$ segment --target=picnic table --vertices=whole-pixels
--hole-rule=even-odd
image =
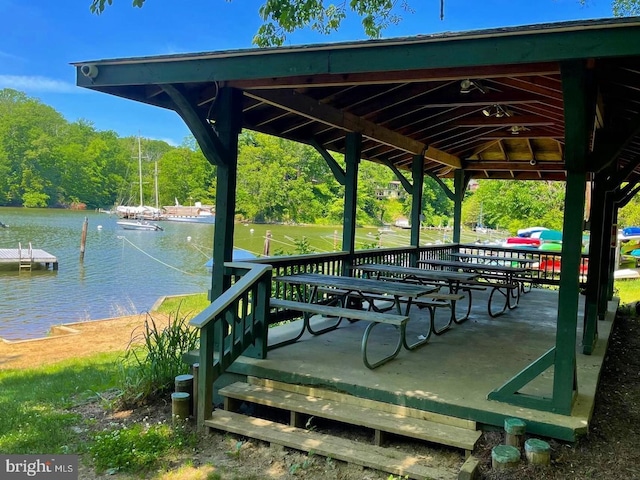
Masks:
[[[362,357],[365,366],[372,369],[384,364],[397,356],[402,346],[409,350],[413,350],[427,342],[431,333],[431,326],[426,335],[421,335],[415,343],[409,344],[406,337],[406,324],[409,319],[409,312],[414,299],[438,290],[436,286],[383,281],[372,279],[310,273],[276,276],[274,281],[294,285],[299,301],[272,299],[271,304],[287,306],[305,313],[303,327],[314,335],[337,328],[342,319],[371,321],[364,331],[361,345]],[[391,324],[399,330],[399,337],[394,352],[375,362],[369,360],[367,351],[371,332],[378,324]],[[325,316],[334,315],[337,319],[337,323],[320,331],[314,331],[311,327],[308,316],[313,313]],[[368,311],[348,307],[350,297],[361,300],[369,305]],[[393,306],[388,308],[377,308],[374,301],[387,297]],[[330,301],[334,299],[338,306],[318,305],[317,300],[327,294]],[[395,314],[384,313],[395,309]]]
[[[516,267],[508,265],[495,265],[468,261],[452,260],[426,259],[417,261],[419,265],[424,265],[428,268],[444,270],[462,271],[474,273],[489,286],[492,288],[487,306],[490,317],[494,318],[518,306],[522,285],[527,269],[523,267]],[[494,299],[497,293],[505,298],[504,305],[494,311],[495,303]]]
[[[448,286],[449,294],[438,293],[426,295],[426,302],[422,299],[415,300],[418,306],[422,305],[430,308],[430,313],[435,317],[435,307],[446,305],[451,305],[451,317],[449,323],[440,329],[433,329],[433,333],[439,335],[451,327],[452,322],[460,324],[468,319],[472,304],[472,298],[469,284],[477,278],[478,274],[467,272],[456,272],[444,270],[435,270],[386,264],[368,263],[354,266],[354,270],[360,270],[366,275],[381,280],[411,281],[415,283],[439,286]],[[460,318],[456,318],[456,302],[463,299],[466,294],[468,298],[467,312]],[[459,295],[460,290],[466,291],[464,295]]]
[[[506,255],[486,255],[458,252],[456,253],[451,253],[450,256],[462,261],[479,263],[480,264],[499,265],[514,266],[513,263],[517,263],[521,267],[526,268],[539,261],[536,259]]]

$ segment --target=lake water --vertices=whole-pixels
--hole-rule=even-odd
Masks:
[[[117,217],[101,213],[46,209],[0,208],[0,221],[10,228],[0,228],[0,248],[17,248],[20,241],[25,249],[30,241],[33,247],[57,256],[60,270],[36,270],[18,273],[17,267],[0,269],[0,337],[8,339],[23,339],[45,336],[51,325],[72,322],[94,320],[148,311],[159,298],[165,295],[205,292],[210,286],[210,271],[204,265],[211,256],[214,225],[177,222],[161,222],[164,232],[122,230],[116,224]],[[265,230],[272,230],[271,251],[296,252],[296,241],[306,235],[316,252],[333,251],[335,227],[296,227],[276,225],[240,225],[236,226],[235,245],[257,254],[263,251]],[[82,227],[85,217],[89,220],[84,261],[80,262],[80,248]],[[368,229],[358,233],[360,243],[375,244],[377,229]],[[341,245],[341,229],[336,235],[337,245]],[[408,233],[400,238],[404,245],[408,244]]]
[[[145,312],[162,296],[204,292],[210,288],[211,272],[204,265],[212,255],[214,225],[177,222],[161,222],[164,232],[122,230],[116,224],[117,218],[103,213],[46,209],[0,208],[0,221],[10,228],[0,228],[0,248],[17,248],[20,241],[25,248],[31,242],[33,248],[44,250],[58,258],[59,270],[36,270],[18,273],[17,267],[0,269],[0,337],[8,339],[24,339],[46,336],[51,325],[100,319]],[[265,231],[272,231],[271,253],[297,253],[296,243],[306,237],[315,252],[333,252],[341,247],[342,227],[325,226],[244,225],[236,224],[234,240],[235,246],[259,255],[263,252]],[[360,228],[356,234],[357,248],[405,246],[409,244],[409,231],[396,229],[391,233],[378,234],[378,228]],[[425,242],[449,241],[450,232],[426,232],[420,237]],[[84,261],[80,262],[80,248],[82,228],[85,217],[89,220]],[[472,241],[471,237],[463,237],[463,241]]]

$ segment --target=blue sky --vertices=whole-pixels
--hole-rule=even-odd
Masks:
[[[0,88],[11,88],[22,91],[55,108],[70,122],[82,119],[92,122],[97,130],[114,130],[121,136],[140,135],[179,144],[190,132],[175,113],[75,87],[75,70],[69,62],[115,58],[221,50],[252,47],[251,41],[260,24],[258,13],[262,0],[148,0],[142,9],[131,7],[131,0],[117,0],[100,16],[89,13],[90,0],[0,0]],[[611,17],[611,0],[588,0],[587,6],[581,6],[578,0],[446,0],[445,20],[439,20],[439,0],[408,0],[414,12],[404,14],[402,22],[384,32],[385,38],[444,32],[573,20]],[[287,39],[289,45],[359,40],[365,38],[358,20],[349,18],[339,33],[323,36],[307,31],[296,32]]]

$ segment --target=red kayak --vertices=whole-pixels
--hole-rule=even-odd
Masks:
[[[536,238],[526,237],[510,237],[506,239],[506,244],[517,245],[524,245],[538,247],[540,244],[540,239]]]

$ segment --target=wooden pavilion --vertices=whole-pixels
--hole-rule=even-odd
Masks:
[[[258,363],[268,355],[266,327],[270,320],[269,298],[280,290],[271,282],[272,272],[306,271],[312,267],[349,275],[353,265],[390,255],[410,266],[434,253],[444,255],[459,248],[462,198],[470,179],[557,180],[567,182],[560,275],[553,280],[536,277],[535,282],[559,285],[553,301],[553,344],[512,377],[497,381],[486,400],[509,408],[572,417],[579,391],[577,365],[598,349],[608,305],[613,295],[613,249],[617,212],[637,191],[640,171],[640,18],[571,22],[366,41],[75,62],[78,86],[173,110],[186,122],[208,160],[217,167],[216,225],[213,246],[212,305],[193,321],[201,328],[198,422],[202,423],[212,415],[213,382],[242,355]],[[320,152],[345,190],[342,252],[232,265],[238,134],[245,128],[312,145]],[[354,248],[358,165],[361,160],[379,162],[393,170],[413,200],[411,243],[409,248],[361,253]],[[453,178],[453,190],[439,182],[455,205],[453,244],[436,248],[421,246],[419,225],[422,186],[425,175],[436,179]],[[522,393],[549,369],[553,371],[548,394]],[[537,433],[573,440],[578,429],[564,430],[548,422]],[[583,229],[591,232],[587,279],[581,250]],[[474,418],[474,408],[449,409],[457,417]],[[479,415],[478,422],[500,425],[500,416]],[[331,152],[343,153],[347,167],[342,169]],[[378,393],[376,398],[391,402],[398,400]],[[354,387],[350,393],[364,397],[367,393]],[[432,403],[419,406],[437,409]]]

